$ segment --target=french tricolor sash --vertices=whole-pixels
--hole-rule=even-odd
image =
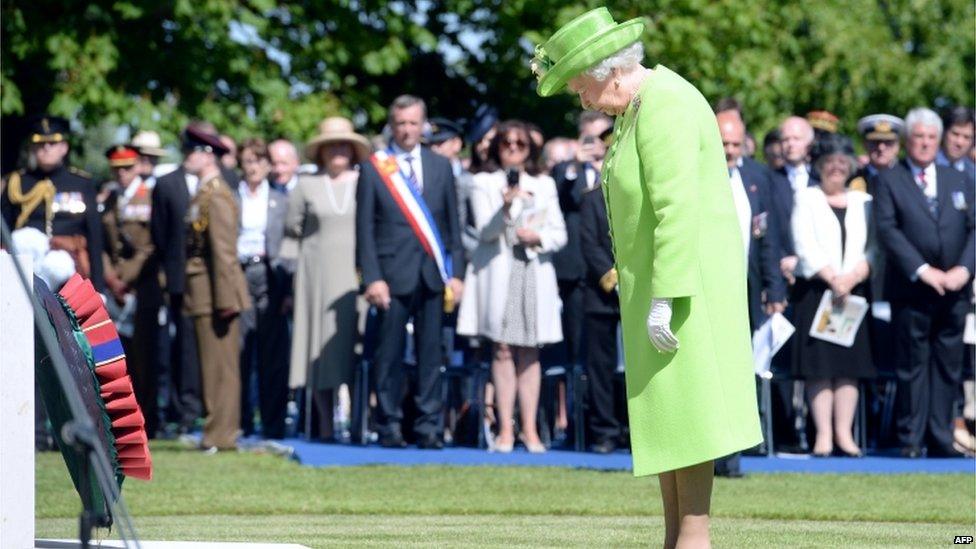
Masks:
[[[413,186],[409,185],[394,156],[387,151],[379,150],[370,157],[370,161],[377,171],[426,253],[434,259],[442,279],[445,283],[453,276],[450,256],[444,247],[436,224],[423,198]]]

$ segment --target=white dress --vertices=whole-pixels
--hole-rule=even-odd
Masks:
[[[493,341],[540,346],[561,341],[563,337],[560,316],[561,308],[555,271],[551,261],[552,255],[566,244],[567,236],[554,181],[547,175],[532,176],[522,173],[519,187],[532,196],[527,199],[517,198],[510,209],[510,216],[506,217],[502,211],[503,193],[507,185],[505,173],[501,170],[490,173],[481,173],[474,176],[470,199],[471,212],[480,241],[466,270],[464,294],[459,311],[458,334],[485,337]],[[514,232],[520,227],[530,227],[540,235],[541,245],[530,248],[519,246]],[[531,312],[520,308],[532,307]]]

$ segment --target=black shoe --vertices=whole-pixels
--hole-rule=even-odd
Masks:
[[[931,458],[963,458],[967,456],[965,454],[951,447],[946,448],[942,447],[930,447],[928,451],[927,456]]]
[[[441,450],[444,446],[442,441],[435,435],[429,435],[425,436],[421,436],[417,441],[417,447],[420,449],[437,450]]]
[[[616,442],[612,439],[605,439],[592,445],[591,450],[592,452],[600,454],[608,454],[614,452],[617,448]]]
[[[902,448],[900,453],[902,457],[912,459],[916,459],[922,457],[922,452],[920,448],[915,446],[907,446]]]
[[[396,448],[400,449],[408,447],[403,438],[399,433],[380,436],[379,441],[380,445],[385,448]]]
[[[863,452],[860,449],[856,452],[848,452],[838,447],[834,448],[834,455],[838,457],[855,458],[863,458],[864,456]]]

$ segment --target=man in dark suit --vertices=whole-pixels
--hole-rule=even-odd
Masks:
[[[753,330],[758,329],[770,314],[784,311],[786,306],[786,284],[779,267],[780,254],[779,234],[776,217],[769,212],[769,198],[770,171],[755,161],[742,155],[745,132],[745,127],[740,117],[731,111],[723,111],[716,116],[722,138],[734,196],[737,202],[737,210],[741,208],[739,214],[747,260],[747,272],[750,324]]]
[[[773,219],[766,231],[775,233],[771,238],[779,245],[779,268],[782,276],[788,282],[787,293],[795,280],[794,274],[798,263],[791,228],[791,221],[795,193],[800,189],[819,184],[819,177],[810,163],[810,155],[815,136],[814,129],[806,119],[792,115],[779,126],[779,130],[783,167],[775,171],[770,171],[769,182],[768,219]],[[775,437],[777,446],[787,451],[805,451],[804,419],[801,413],[803,398],[802,382],[793,381],[788,374],[790,370],[789,359],[792,343],[790,339],[774,358],[772,366],[774,374],[780,374],[773,381],[773,414]],[[792,319],[792,310],[788,308],[783,312],[788,319]]]
[[[807,120],[796,115],[786,119],[779,128],[783,155],[785,162],[784,167],[773,173],[770,191],[772,210],[777,218],[777,238],[781,247],[780,267],[783,275],[792,286],[795,279],[794,272],[798,263],[790,227],[795,193],[800,189],[818,184],[820,178],[810,163],[810,154],[814,140],[814,130]]]
[[[580,244],[580,210],[583,196],[587,191],[599,188],[602,164],[607,148],[601,136],[613,126],[612,119],[594,110],[581,113],[578,124],[579,139],[576,159],[558,164],[553,168],[552,175],[555,182],[567,232],[567,244],[553,255],[552,263],[556,272],[562,308],[562,328],[564,336],[565,366],[570,367],[581,363],[582,335],[584,323],[583,305],[586,269]],[[569,422],[566,416],[565,389],[561,386],[559,411],[556,420],[557,430],[564,430]]]
[[[780,271],[780,247],[778,241],[777,218],[768,211],[770,174],[768,169],[751,159],[743,156],[745,136],[745,126],[739,112],[732,110],[718,112],[716,117],[723,143],[733,196],[743,243],[743,252],[746,259],[750,324],[754,331],[772,314],[786,309],[786,282]],[[742,475],[740,467],[740,453],[716,460],[715,466],[716,474],[723,476],[737,477]]]
[[[186,263],[185,220],[191,197],[191,186],[194,191],[198,183],[197,177],[189,176],[184,167],[180,165],[176,170],[158,178],[152,192],[152,205],[150,225],[157,263],[163,270],[169,320],[175,327],[175,335],[169,343],[169,378],[166,387],[161,387],[169,396],[170,417],[177,422],[179,431],[185,433],[191,430],[194,423],[203,413],[199,362],[192,318],[182,314],[183,295],[185,290],[185,269]]]
[[[609,226],[603,194],[599,186],[582,194],[579,216],[579,232],[582,256],[585,263],[586,275],[583,305],[587,340],[586,367],[588,382],[588,429],[594,441],[591,448],[596,453],[611,453],[621,444],[621,426],[616,414],[617,407],[614,388],[614,377],[618,363],[617,333],[620,319],[617,277],[609,233]]]
[[[418,388],[414,400],[419,413],[413,426],[420,448],[440,449],[443,445],[438,434],[443,404],[440,387],[442,317],[446,308],[453,310],[454,302],[462,295],[463,252],[459,234],[454,175],[449,160],[419,145],[427,111],[422,99],[405,95],[397,98],[390,107],[389,122],[394,137],[386,153],[395,165],[388,164],[414,194],[419,194],[431,215],[434,230],[439,233],[445,262],[443,274],[431,253],[424,250],[431,245],[420,239],[398,203],[405,198],[391,192],[372,159],[362,164],[356,199],[356,257],[366,300],[379,311],[379,334],[374,363],[374,376],[377,399],[376,421],[380,434],[380,443],[386,447],[405,447],[401,429],[402,367],[406,324],[412,316],[417,358]]]
[[[880,174],[875,199],[879,236],[888,254],[886,291],[891,307],[897,349],[895,366],[898,382],[897,435],[905,457],[918,457],[926,445],[930,457],[960,456],[952,445],[953,407],[961,376],[964,349],[962,335],[968,304],[967,295],[972,273],[976,270],[976,252],[973,187],[956,170],[935,164],[943,123],[933,111],[919,107],[906,115],[906,141],[907,159]]]

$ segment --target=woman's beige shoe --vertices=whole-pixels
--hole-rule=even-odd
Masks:
[[[535,443],[531,444],[527,443],[525,445],[529,453],[537,454],[541,454],[547,451],[546,447],[541,443]]]

